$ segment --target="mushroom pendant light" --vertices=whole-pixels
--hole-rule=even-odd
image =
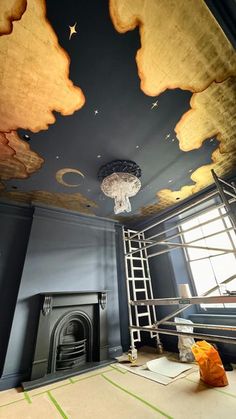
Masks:
[[[98,173],[98,178],[102,181],[101,185],[101,189],[104,194],[109,197],[114,199],[115,203],[114,209],[114,213],[117,214],[124,212],[131,212],[131,206],[129,198],[135,196],[141,187],[141,183],[139,179],[141,176],[141,170],[135,162],[127,160],[115,160],[101,167]]]

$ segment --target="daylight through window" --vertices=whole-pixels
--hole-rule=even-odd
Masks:
[[[185,254],[190,270],[197,295],[202,295],[209,290],[218,285],[220,287],[209,295],[223,295],[225,290],[236,291],[236,254],[234,253],[225,253],[218,251],[206,250],[190,248],[185,248]],[[182,233],[182,239],[184,243],[232,250],[236,250],[236,235],[229,217],[227,216],[224,208],[217,208],[204,214],[200,215],[189,221],[183,223],[180,228]],[[201,304],[201,307],[210,308],[236,308],[236,303],[228,304]],[[235,277],[233,280],[225,285],[219,285],[231,276]]]

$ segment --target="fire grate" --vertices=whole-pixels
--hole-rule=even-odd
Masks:
[[[56,370],[64,370],[72,368],[80,365],[84,365],[86,362],[86,347],[87,339],[84,339],[79,341],[60,344],[58,345],[57,350],[56,366]]]

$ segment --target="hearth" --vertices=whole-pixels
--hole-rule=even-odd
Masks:
[[[40,294],[41,304],[41,308],[39,318],[38,329],[31,375],[30,381],[22,383],[23,389],[28,390],[52,382],[75,375],[88,370],[93,369],[112,362],[108,357],[107,328],[107,316],[106,309],[107,295],[106,291],[77,292],[51,293]]]

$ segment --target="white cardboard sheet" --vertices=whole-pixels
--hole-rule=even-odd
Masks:
[[[162,358],[155,359],[147,362],[147,367],[150,371],[166,377],[173,378],[177,377],[180,374],[192,368],[194,366],[191,364],[185,364],[168,360],[166,357],[160,357]]]
[[[149,371],[150,370],[143,368],[145,367],[129,367],[125,365],[121,364],[118,364],[119,366],[120,367],[127,370],[132,373],[143,377],[161,384],[166,385],[170,384],[173,380],[174,381],[173,379],[163,375],[161,375],[155,372]]]
[[[143,365],[138,367],[125,365],[123,364],[117,364],[122,368],[132,373],[164,385],[167,385],[179,378],[181,378],[186,375],[185,372],[193,368],[195,366],[192,364],[184,364],[177,362],[173,361],[169,361],[166,357],[162,357],[157,359],[152,360]]]

